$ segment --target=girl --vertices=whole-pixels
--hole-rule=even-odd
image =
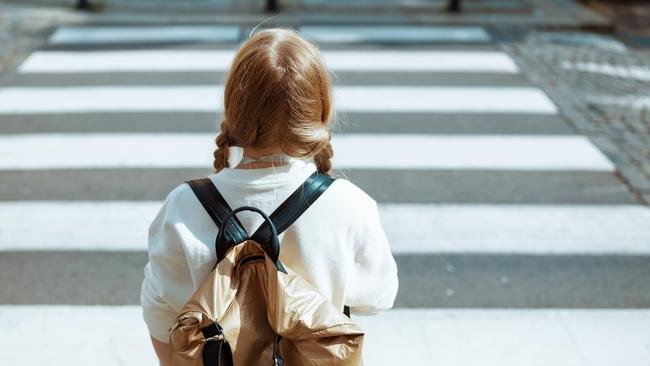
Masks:
[[[228,74],[224,91],[224,116],[216,142],[217,148],[214,154],[214,172],[209,177],[233,209],[245,205],[256,206],[269,215],[315,170],[331,175],[333,151],[328,126],[333,114],[331,82],[318,48],[292,29],[275,28],[256,32],[238,51]],[[347,304],[352,314],[372,314],[392,307],[398,288],[397,268],[381,224],[376,201],[351,182],[339,177],[287,230],[280,234],[282,262],[309,282],[341,309]],[[187,184],[183,183],[170,192],[149,228],[148,262],[144,269],[141,297],[143,316],[162,366],[170,365],[170,347],[168,343],[168,330],[177,314],[210,272],[216,260],[214,244],[218,229]],[[262,224],[262,217],[254,212],[244,211],[236,214],[247,232],[252,233]]]

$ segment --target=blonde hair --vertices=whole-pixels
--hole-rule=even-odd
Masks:
[[[220,133],[216,139],[217,148],[214,153],[214,168],[217,173],[228,165],[228,147],[232,145],[264,149],[278,146],[286,154],[300,158],[313,157],[319,171],[325,174],[330,174],[333,151],[330,141],[331,133],[328,126],[334,115],[330,77],[316,45],[305,40],[297,31],[287,28],[270,28],[259,31],[243,44],[236,54],[227,76],[224,91],[224,114],[220,126]]]

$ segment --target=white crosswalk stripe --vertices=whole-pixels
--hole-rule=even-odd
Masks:
[[[431,187],[418,201],[386,196],[377,204],[401,274],[397,307],[373,317],[354,317],[366,332],[365,363],[371,365],[607,365],[641,366],[649,364],[650,313],[645,282],[650,245],[650,208],[617,197],[614,204],[603,204],[598,197],[630,192],[617,178],[615,163],[586,137],[567,130],[527,131],[526,118],[562,123],[559,109],[543,91],[528,82],[512,57],[497,49],[488,30],[475,26],[358,25],[354,26],[302,25],[299,30],[308,38],[324,45],[323,58],[331,71],[353,74],[356,80],[334,88],[335,109],[351,119],[390,115],[396,126],[414,121],[411,127],[389,134],[382,131],[358,133],[334,132],[334,168],[368,176],[379,193],[387,189],[382,174],[398,171],[404,178],[391,183],[405,190]],[[89,358],[100,366],[122,364],[156,364],[136,295],[143,274],[137,261],[146,257],[147,229],[165,197],[149,198],[120,180],[137,171],[152,185],[160,184],[148,173],[180,184],[193,169],[211,169],[216,131],[186,132],[147,132],[147,122],[154,126],[161,115],[179,116],[179,124],[195,122],[194,115],[222,112],[222,85],[194,85],[204,73],[228,72],[238,42],[247,36],[240,25],[120,26],[60,26],[48,39],[47,49],[34,52],[18,68],[16,81],[0,86],[0,183],[0,258],[0,355],[15,365],[86,364]],[[472,202],[461,179],[478,180],[472,187],[504,190],[531,183],[530,176],[540,181],[533,186],[555,196],[553,203],[540,204],[526,196],[507,201]],[[119,129],[94,131],[90,119],[116,115],[141,126],[128,133]],[[459,121],[457,132],[433,124],[424,132],[416,120],[401,117],[415,114]],[[486,126],[495,126],[506,116],[522,119],[522,129],[504,132],[485,131]],[[28,184],[41,179],[44,186],[54,177],[72,188],[51,187],[42,195]],[[463,117],[489,121],[478,134]],[[587,72],[616,73],[603,67],[572,65]],[[575,191],[584,192],[592,201],[573,205]],[[17,133],[10,127],[19,122],[34,128],[28,133]],[[439,85],[416,79],[420,74],[446,80]],[[37,284],[55,279],[55,289],[37,290]],[[85,277],[96,279],[91,287],[73,287]],[[155,79],[167,72],[176,74],[177,79]],[[431,171],[447,178],[446,182],[434,180]],[[48,301],[63,293],[73,298]],[[513,186],[499,187],[505,176]],[[68,197],[73,190],[85,193]]]
[[[142,72],[183,71],[187,72],[206,71],[226,71],[230,66],[235,52],[231,50],[161,50],[86,51],[82,53],[71,51],[41,51],[33,53],[21,65],[19,70],[23,73],[75,73],[86,72],[99,73],[122,72]],[[396,72],[454,72],[512,74],[519,72],[518,67],[507,54],[497,51],[421,51],[407,50],[399,52],[371,50],[325,50],[322,56],[331,71],[347,71],[364,72],[373,71]]]
[[[519,135],[457,136],[403,134],[399,135],[343,134],[332,137],[332,146],[338,152],[333,159],[333,165],[337,168],[402,169],[486,169],[509,170],[572,170],[613,171],[615,165],[583,136],[525,136]],[[216,134],[173,133],[143,134],[134,133],[88,134],[69,134],[36,134],[0,136],[0,169],[52,169],[110,167],[134,168],[139,167],[177,168],[182,167],[210,167],[213,160],[212,153]]]
[[[599,205],[564,206],[560,205],[455,205],[433,204],[379,204],[380,214],[394,253],[489,253],[528,254],[607,254],[650,255],[650,209],[641,206],[619,205],[614,207]],[[146,251],[147,228],[163,202],[156,201],[135,202],[131,201],[86,201],[78,202],[56,201],[42,201],[22,202],[0,202],[0,219],[3,229],[0,233],[0,251],[15,250],[129,250]],[[423,227],[429,228],[426,232],[418,229]]]
[[[399,42],[403,43],[420,42],[432,42],[461,43],[468,42],[485,43],[491,40],[489,34],[481,27],[470,26],[466,27],[450,26],[379,26],[375,25],[369,26],[325,26],[310,25],[300,27],[301,33],[308,38],[323,43],[341,43],[384,42]]]
[[[59,27],[49,38],[49,44],[82,44],[93,45],[107,43],[127,43],[166,42],[236,42],[240,36],[240,30],[238,26],[203,26],[199,25],[191,26],[177,26],[82,26]]]
[[[107,43],[168,42],[181,41],[216,42],[236,42],[240,36],[239,26],[182,26],[175,26],[114,26],[75,26],[59,27],[49,40],[50,44],[85,44],[89,45]],[[352,42],[356,43],[365,42],[435,42],[458,43],[468,42],[485,43],[490,41],[490,35],[481,27],[470,27],[410,26],[308,26],[299,27],[300,32],[306,37],[317,42]]]
[[[368,365],[408,364],[413,365],[475,365],[498,364],[504,366],[519,366],[535,360],[536,364],[609,366],[613,363],[622,362],[627,365],[641,365],[650,363],[646,340],[650,337],[650,309],[615,310],[607,309],[580,310],[568,309],[494,309],[485,310],[465,309],[399,309],[387,311],[375,317],[355,317],[367,334],[364,343],[364,358]],[[141,320],[141,309],[136,306],[36,306],[0,306],[0,322],[8,326],[0,327],[0,338],[5,342],[0,354],[3,359],[10,359],[18,364],[43,364],[54,359],[66,360],[66,365],[82,365],[92,358],[97,366],[115,365],[123,362],[144,365],[155,365],[153,351],[150,347],[146,329]],[[48,339],[38,353],[26,339]],[[512,342],[512,334],[517,334],[516,348]],[[39,329],[39,336],[35,338],[34,331]],[[576,348],[590,352],[575,352]],[[89,336],[94,342],[87,342]]]
[[[199,112],[217,112],[223,109],[221,86],[91,86],[86,87],[13,87],[0,90],[0,114],[86,113],[90,112],[105,113],[122,111],[139,112],[172,111]],[[380,86],[365,87],[357,86],[340,86],[334,89],[335,107],[342,112],[378,112],[397,113],[401,112],[474,113],[511,113],[556,114],[557,110],[555,106],[541,90],[535,88],[517,87],[434,87],[414,86],[410,87]]]

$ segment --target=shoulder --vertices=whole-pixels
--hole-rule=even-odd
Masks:
[[[337,215],[336,220],[343,222],[348,234],[352,241],[363,252],[371,248],[365,244],[370,240],[375,241],[375,244],[385,241],[384,232],[377,202],[366,192],[348,179],[338,178],[332,183],[330,195],[331,200]]]
[[[182,182],[173,187],[166,196],[161,207],[161,213],[163,213],[167,221],[184,221],[187,217],[189,213],[196,212],[196,209],[202,205],[187,182]]]
[[[330,186],[313,205],[322,207],[316,211],[336,212],[337,216],[348,221],[356,221],[374,214],[377,210],[377,202],[367,193],[361,188],[354,183],[347,179],[337,177]],[[196,217],[197,210],[202,210],[201,204],[188,183],[184,182],[174,187],[168,194],[163,205],[168,214],[178,219],[189,216]]]
[[[165,202],[175,202],[179,200],[179,198],[181,198],[187,195],[191,190],[190,186],[185,182],[181,182],[183,183],[178,184],[171,189],[167,194],[165,198]]]
[[[329,201],[339,209],[343,211],[351,213],[355,215],[367,213],[369,211],[376,210],[377,202],[368,193],[351,181],[345,178],[336,178],[326,192]]]
[[[200,202],[188,184],[183,182],[173,187],[166,196],[153,220],[151,221],[149,229],[150,252],[154,246],[173,246],[179,248],[194,242],[194,237],[200,233],[205,232],[207,228],[211,228],[211,220],[209,216],[202,207]],[[187,233],[194,233],[188,236]]]

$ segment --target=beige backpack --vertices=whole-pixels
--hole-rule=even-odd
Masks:
[[[172,366],[271,365],[362,365],[363,332],[350,318],[346,308],[346,314],[299,275],[284,267],[279,259],[280,247],[278,234],[288,227],[334,180],[316,171],[286,200],[269,216],[257,208],[245,205],[232,211],[209,178],[187,181],[199,199],[219,228],[217,239],[217,263],[206,279],[184,306],[170,329],[169,339],[172,350]],[[255,211],[264,217],[264,224],[249,238],[235,214],[242,210]]]

